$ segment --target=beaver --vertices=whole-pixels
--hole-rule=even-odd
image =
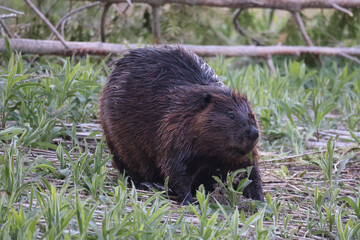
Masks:
[[[258,154],[257,145],[259,138],[259,126],[247,97],[226,87],[207,63],[195,54],[181,47],[162,46],[157,48],[140,48],[131,50],[116,62],[113,70],[100,95],[99,110],[99,118],[106,137],[106,142],[113,156],[113,164],[121,171],[125,170],[126,174],[134,181],[135,185],[143,182],[162,183],[168,177],[169,188],[178,196],[179,202],[185,204],[192,203],[192,195],[200,183],[211,187],[214,175],[224,179],[229,171],[253,166],[249,178],[252,182],[244,189],[244,195],[263,202],[263,197],[260,173],[258,166]]]

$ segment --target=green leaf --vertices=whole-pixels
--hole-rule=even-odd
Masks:
[[[351,135],[355,141],[355,142],[360,143],[360,139],[356,136],[352,130],[349,130],[349,131]]]
[[[246,234],[252,224],[253,224],[261,218],[259,217],[263,217],[262,216],[260,212],[258,212],[256,213],[247,219],[243,226],[241,228],[239,234],[243,236]]]
[[[11,139],[15,136],[21,134],[22,134],[27,131],[25,128],[19,127],[10,127],[0,131],[0,140],[7,140]]]

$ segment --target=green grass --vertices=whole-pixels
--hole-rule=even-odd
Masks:
[[[272,239],[276,238],[295,239],[329,238],[334,239],[360,239],[360,214],[359,149],[360,113],[360,73],[357,66],[327,62],[323,69],[311,69],[301,62],[289,61],[277,65],[277,77],[271,76],[266,68],[260,65],[237,68],[235,60],[218,57],[209,61],[224,82],[246,94],[252,103],[262,129],[261,152],[265,153],[260,164],[263,171],[266,200],[265,204],[257,204],[240,196],[246,181],[234,186],[230,183],[238,171],[228,176],[228,183],[223,184],[222,199],[215,194],[208,195],[201,186],[196,195],[198,203],[182,207],[167,199],[165,192],[151,192],[136,190],[123,175],[117,176],[111,167],[109,154],[96,121],[98,95],[110,71],[106,64],[107,59],[88,58],[76,59],[53,57],[41,57],[31,66],[27,59],[33,57],[11,54],[9,49],[7,55],[3,54],[0,75],[0,239],[122,239]],[[277,159],[291,155],[315,150],[310,143],[322,143],[324,152],[285,160]],[[346,132],[333,139],[328,130],[342,130]],[[346,148],[337,147],[334,142],[346,144]],[[277,186],[270,185],[277,180]]]

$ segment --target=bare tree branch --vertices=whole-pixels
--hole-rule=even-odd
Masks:
[[[105,42],[106,40],[105,31],[105,27],[106,15],[109,9],[112,4],[113,3],[106,3],[103,9],[102,15],[101,15],[100,32],[101,38],[101,42]]]
[[[161,24],[160,20],[161,14],[161,6],[155,5],[153,5],[152,8],[152,31],[155,38],[155,42],[158,43],[160,43],[161,39]]]
[[[276,72],[275,68],[272,58],[271,54],[270,56],[269,54],[266,58],[265,56],[266,64],[272,75],[276,76]]]
[[[335,3],[332,4],[333,8],[334,8],[349,15],[349,16],[353,17],[353,13],[350,11],[342,7]]]
[[[238,20],[237,20],[242,11],[242,9],[241,8],[237,8],[234,12],[232,18],[233,19],[233,23],[235,27],[241,35],[246,36],[247,36],[246,32],[241,28],[238,22]]]
[[[244,56],[253,57],[259,57],[266,58],[267,56],[280,55],[298,55],[306,53],[307,54],[317,54],[327,56],[343,56],[346,54],[353,57],[356,56],[360,56],[360,48],[339,48],[325,47],[293,46],[245,46],[241,45],[235,46],[220,46],[210,45],[206,46],[194,45],[180,45],[204,57],[214,57],[220,54],[229,57],[240,57]],[[66,42],[71,49],[66,49],[59,41],[24,39],[8,39],[11,45],[13,50],[27,54],[50,55],[83,55],[87,54],[98,55],[105,55],[112,54],[117,55],[126,53],[129,48],[138,48],[139,44],[118,44],[95,42]],[[4,40],[0,38],[0,52],[6,51]],[[161,46],[163,45],[143,45],[140,47],[154,47]]]
[[[117,13],[121,15],[125,15],[126,17],[126,13],[129,8],[130,8],[131,4],[126,4],[124,9],[123,10],[120,6],[122,5],[120,4],[114,4],[113,6]]]
[[[310,38],[307,33],[304,25],[300,15],[300,12],[292,12],[293,16],[299,28],[300,32],[302,36],[305,41],[305,43],[309,46],[314,46]]]
[[[59,1],[60,0],[56,0],[49,8],[45,13],[44,15],[47,16],[49,13],[56,5]]]
[[[5,23],[2,19],[0,19],[0,23],[1,27],[5,30],[4,31],[9,38],[14,38],[14,36],[9,29]]]
[[[303,38],[308,46],[314,46],[314,45],[306,31],[306,30],[300,15],[300,12],[292,12],[293,16],[297,24],[301,34]],[[317,55],[317,60],[320,66],[324,65],[323,64],[322,60],[320,56],[321,55]]]
[[[62,17],[56,25],[55,28],[56,29],[64,22],[66,22],[70,16],[87,8],[89,8],[97,5],[100,4],[100,1],[97,2],[88,4],[78,8],[74,10],[69,12]],[[48,39],[49,40],[51,40],[54,36],[54,32],[52,32]],[[64,35],[63,33],[62,35]]]
[[[17,17],[17,14],[13,13],[9,13],[11,14],[2,14],[0,15],[0,19],[13,18]]]
[[[67,20],[66,20],[62,22],[61,25],[61,34],[64,39],[65,37],[65,27]]]
[[[12,9],[2,6],[0,6],[0,10],[1,9],[13,12],[14,13],[21,15],[24,15],[24,13],[16,10]]]
[[[24,0],[30,7],[50,28],[55,34],[61,42],[65,48],[69,48],[68,47],[65,40],[61,35],[51,23],[41,12],[31,1],[32,0]]]
[[[248,37],[248,36],[245,31],[246,30],[243,30],[239,24],[238,19],[239,16],[243,9],[239,8],[238,9],[237,8],[233,14],[232,19],[233,19],[233,23],[238,32],[242,35],[246,37]],[[264,44],[260,41],[255,38],[253,38],[251,37],[252,42],[256,45],[263,46]]]
[[[346,58],[359,64],[360,64],[360,60],[355,57],[348,55],[350,54],[343,53],[339,55],[342,56]]]

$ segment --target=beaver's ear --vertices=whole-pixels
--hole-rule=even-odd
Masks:
[[[202,100],[202,107],[205,108],[212,102],[212,95],[209,93],[205,93],[204,95],[203,93]]]

